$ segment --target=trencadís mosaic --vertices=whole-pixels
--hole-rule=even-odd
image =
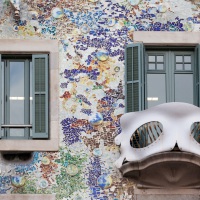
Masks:
[[[32,163],[25,164],[0,162],[0,194],[16,193],[25,194],[43,194],[56,193],[57,200],[132,200],[134,183],[122,177],[113,163],[119,156],[119,152],[113,141],[115,136],[120,133],[119,117],[124,113],[124,46],[133,40],[135,31],[200,31],[200,4],[198,0],[173,0],[56,0],[20,0],[20,19],[17,23],[13,17],[12,9],[8,0],[1,0],[0,5],[0,39],[30,39],[35,40],[56,39],[60,41],[59,49],[60,69],[59,97],[60,103],[60,151],[55,153],[45,152],[34,152]]]

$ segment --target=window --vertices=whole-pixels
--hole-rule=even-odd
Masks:
[[[156,105],[168,102],[184,102],[200,106],[199,97],[200,94],[199,89],[199,60],[200,58],[199,45],[190,47],[190,46],[181,47],[175,46],[168,47],[154,46],[145,46],[141,43],[127,45],[125,57],[126,63],[126,106],[127,112],[137,111],[149,108]]]
[[[181,51],[171,49],[163,51],[164,50],[156,51],[146,50],[145,68],[146,92],[145,97],[146,104],[145,108],[149,108],[157,105],[162,103],[171,102],[183,102],[187,103],[194,104],[193,80],[194,80],[193,76],[194,72],[194,51]]]
[[[2,86],[0,95],[1,97],[1,119],[2,123],[1,128],[1,139],[23,139],[48,138],[48,72],[48,55],[39,54],[27,55],[6,55],[2,54],[1,56],[2,60],[1,71]]]
[[[1,83],[0,88],[0,97],[1,101],[0,110],[0,124],[1,128],[0,151],[9,152],[16,152],[49,151],[58,151],[59,147],[59,96],[59,62],[58,41],[54,40],[34,40],[6,39],[4,40],[0,40],[0,53],[1,57],[0,78]]]

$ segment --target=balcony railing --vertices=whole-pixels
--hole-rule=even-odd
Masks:
[[[152,143],[157,140],[158,136],[159,137],[163,130],[163,127],[161,123],[156,121],[152,121],[144,124],[137,129],[132,135],[130,141],[130,145],[134,148],[142,148],[146,147]]]

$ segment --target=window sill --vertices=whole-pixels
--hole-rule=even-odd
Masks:
[[[58,125],[58,121],[56,119],[55,121],[51,120],[50,129],[50,139],[44,140],[37,139],[33,140],[0,140],[0,151],[58,151],[59,149]]]
[[[160,31],[138,31],[134,32],[134,41],[137,42],[142,42],[146,45],[168,45],[166,46],[182,45],[187,46],[187,45],[191,46],[195,46],[200,43],[200,36],[199,32],[178,32]]]
[[[0,143],[0,151],[58,151],[59,147],[58,142],[59,144],[59,142],[58,138],[52,138],[54,139],[46,140],[10,140],[1,140]]]
[[[54,200],[56,199],[55,194],[8,194],[4,195],[0,195],[0,198],[6,200],[42,200],[40,199],[45,200]]]

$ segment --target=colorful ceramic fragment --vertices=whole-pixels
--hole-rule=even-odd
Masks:
[[[90,31],[90,27],[86,24],[83,24],[80,28],[80,29],[82,33],[86,34]]]
[[[66,169],[66,173],[70,175],[71,176],[73,176],[77,174],[79,170],[78,169],[76,165],[70,164],[69,164]]]
[[[28,14],[30,19],[33,20],[37,20],[38,16],[38,12],[33,10],[31,12],[30,10]]]
[[[54,7],[56,8],[53,8],[51,12],[53,17],[57,19],[62,18],[64,14],[62,9],[58,7]]]
[[[69,44],[68,40],[63,40],[63,44],[67,46],[69,45]]]
[[[101,113],[97,112],[93,114],[89,117],[89,120],[90,124],[96,126],[96,125],[100,125],[103,121],[103,117]]]
[[[99,157],[100,155],[101,157],[102,153],[101,149],[97,148],[96,147],[93,151],[93,153],[94,155]]]
[[[39,182],[39,186],[44,189],[45,188],[49,186],[47,185],[49,185],[47,180],[45,179],[41,179]]]
[[[109,188],[112,184],[112,177],[111,176],[107,174],[102,174],[104,175],[99,176],[97,180],[97,184],[103,189],[105,189]]]
[[[24,186],[26,181],[27,180],[23,177],[19,176],[14,176],[11,178],[11,182],[13,186],[18,188]]]
[[[116,24],[116,20],[113,18],[109,18],[107,21],[107,25],[111,27],[115,25]]]
[[[114,69],[115,72],[119,72],[120,71],[120,67],[116,66]]]
[[[184,25],[185,32],[186,31],[192,31],[194,29],[194,25],[192,21],[187,21]]]
[[[130,5],[134,6],[139,4],[141,0],[127,0]]]
[[[50,164],[50,159],[47,157],[43,157],[41,161],[43,163],[41,164],[48,165]]]
[[[94,3],[98,2],[98,0],[87,0],[90,2]]]
[[[18,25],[14,24],[13,27],[13,29],[16,33],[19,29]]]
[[[150,7],[147,9],[147,13],[152,14],[156,14],[157,12],[157,8],[155,7]]]
[[[109,57],[109,53],[105,50],[101,50],[97,52],[96,55],[97,59],[100,61],[106,61]]]
[[[167,6],[164,4],[162,4],[158,6],[158,11],[161,13],[165,13],[167,10]]]
[[[84,199],[80,196],[76,196],[74,200],[82,200]]]

